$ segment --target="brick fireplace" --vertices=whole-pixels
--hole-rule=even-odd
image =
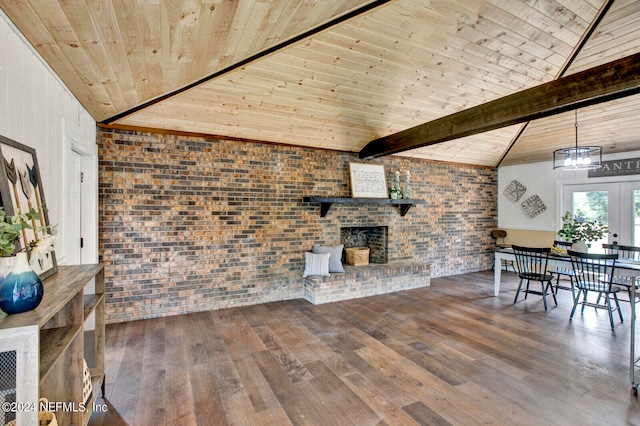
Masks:
[[[392,247],[401,241],[391,241],[389,235],[393,233],[393,218],[389,215],[390,226],[340,226],[340,243],[347,247],[366,247],[370,249],[369,264],[360,266],[355,266],[344,264],[345,273],[334,273],[327,277],[315,276],[310,276],[303,279],[304,298],[314,304],[318,304],[360,297],[370,296],[426,286],[430,285],[430,265],[423,261],[394,257]]]

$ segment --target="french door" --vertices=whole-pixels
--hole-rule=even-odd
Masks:
[[[567,185],[563,187],[563,211],[570,211],[575,215],[579,215],[589,220],[598,220],[608,225],[611,233],[601,241],[594,243],[594,248],[599,247],[599,243],[607,243],[640,246],[640,181],[632,181],[630,182],[602,183]]]

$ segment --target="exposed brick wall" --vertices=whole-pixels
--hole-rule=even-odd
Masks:
[[[389,184],[396,169],[410,170],[413,197],[426,200],[426,204],[415,206],[402,218],[397,209],[388,205],[334,205],[324,219],[320,217],[319,206],[302,202],[304,196],[349,196],[348,161],[359,161],[357,154],[314,149],[189,136],[182,136],[99,128],[98,134],[99,155],[100,261],[105,264],[106,314],[109,323],[302,297],[303,251],[311,249],[314,243],[329,245],[340,242],[340,226],[389,226],[389,261],[421,260],[430,264],[432,278],[490,268],[492,242],[488,234],[497,224],[497,173],[491,169],[390,156],[372,162],[385,165]]]

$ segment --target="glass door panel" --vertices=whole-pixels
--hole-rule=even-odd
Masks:
[[[573,193],[573,203],[572,210],[574,215],[584,221],[598,221],[609,226],[609,191],[587,191],[581,192],[577,191]],[[608,235],[605,235],[602,239],[591,242],[591,252],[601,251],[602,244],[608,242]]]
[[[620,184],[620,213],[622,226],[620,230],[620,234],[619,243],[629,245],[640,246],[640,182],[624,182]]]
[[[619,234],[620,220],[617,206],[619,203],[619,184],[592,184],[568,185],[564,187],[563,196],[563,201],[564,211],[569,211],[575,216],[587,220],[597,220],[609,226],[611,230],[610,234],[602,239],[591,243],[590,252],[603,252],[602,243],[613,242]],[[615,233],[616,237],[612,237]]]

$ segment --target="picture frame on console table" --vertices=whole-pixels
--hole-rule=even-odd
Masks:
[[[380,164],[371,164],[365,163],[349,162],[349,173],[352,198],[389,198],[385,170],[385,166]]]
[[[35,149],[32,148],[0,135],[0,188],[1,202],[8,217],[18,212],[27,213],[32,209],[40,213],[40,221],[35,221],[34,227],[50,226],[40,174]],[[43,279],[55,274],[58,270],[55,251],[51,251],[48,255],[43,257],[40,261],[31,265],[33,270]],[[25,229],[26,243],[23,236],[16,246],[18,250],[30,241],[34,241],[41,236],[42,232],[36,233],[34,229]]]

